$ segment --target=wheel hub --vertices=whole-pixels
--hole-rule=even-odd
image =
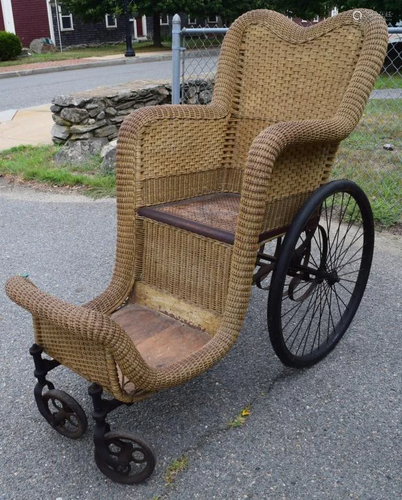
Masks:
[[[336,271],[337,270],[333,270],[329,272],[328,272],[325,278],[328,284],[332,287],[334,284],[339,282],[340,280],[340,279]]]

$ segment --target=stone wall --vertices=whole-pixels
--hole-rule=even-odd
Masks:
[[[66,96],[58,96],[53,99],[51,109],[55,123],[51,131],[53,142],[60,144],[70,143],[74,141],[86,141],[96,139],[111,141],[116,138],[119,128],[125,117],[134,110],[147,106],[166,104],[171,103],[171,86],[165,82],[154,82],[136,81],[131,83],[108,88],[102,88]],[[187,103],[196,104],[206,104],[211,101],[213,87],[213,83],[200,80],[195,80],[186,84]]]

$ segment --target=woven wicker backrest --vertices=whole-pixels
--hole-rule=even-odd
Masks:
[[[284,16],[273,11],[257,10],[245,14],[234,23],[225,38],[217,73],[214,100],[225,104],[231,111],[228,134],[233,148],[226,158],[226,166],[236,170],[243,169],[251,143],[261,130],[274,123],[285,121],[332,118],[346,106],[356,124],[362,112],[375,76],[370,65],[370,55],[374,38],[371,27],[371,19],[374,15],[378,24],[378,17],[373,11],[361,10],[362,17],[353,15],[353,11],[346,12],[309,28],[303,28]],[[240,191],[240,184],[229,175],[226,188]],[[360,81],[351,79],[359,73]],[[328,162],[324,157],[322,167]],[[333,159],[334,150],[329,153]],[[362,85],[362,78],[367,80]]]

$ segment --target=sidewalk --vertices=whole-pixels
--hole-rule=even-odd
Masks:
[[[0,79],[4,78],[8,78],[61,71],[67,71],[71,69],[85,69],[91,67],[99,67],[110,66],[148,62],[154,62],[166,60],[170,60],[172,56],[170,51],[143,52],[141,51],[134,57],[126,57],[120,54],[86,58],[74,59],[26,64],[22,64],[17,66],[12,66],[0,67]]]
[[[21,145],[27,145],[52,144],[50,131],[53,124],[52,115],[49,104],[39,106],[18,110],[8,110],[0,113],[0,151]]]

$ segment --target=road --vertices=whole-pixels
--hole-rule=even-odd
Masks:
[[[146,484],[125,487],[106,480],[93,462],[92,420],[84,437],[76,441],[64,438],[51,429],[38,412],[33,399],[33,368],[28,349],[33,340],[31,316],[12,303],[4,294],[4,282],[9,276],[26,272],[40,288],[68,301],[80,304],[102,291],[109,281],[113,269],[116,221],[114,200],[92,201],[83,197],[8,188],[0,178],[0,332],[0,364],[2,368],[0,418],[0,500],[134,500],[138,499],[191,500],[238,500],[242,499],[295,500],[361,499],[392,500],[401,499],[402,481],[400,472],[402,357],[401,329],[402,317],[400,286],[402,279],[402,237],[381,233],[377,237],[372,275],[357,316],[347,333],[333,353],[311,369],[299,371],[285,368],[273,354],[266,328],[266,294],[259,290],[254,290],[244,327],[238,343],[223,361],[202,376],[180,387],[160,393],[131,407],[118,409],[111,416],[112,430],[136,432],[155,448],[158,460],[155,472]],[[86,381],[62,367],[48,375],[59,390],[65,390],[78,400],[89,416],[90,404]],[[183,456],[188,459],[187,469],[179,473],[173,485],[166,485],[166,471],[173,461]],[[250,403],[251,414],[244,425],[230,430],[227,425]]]
[[[172,61],[147,62],[117,66],[103,67],[66,71],[11,78],[0,79],[0,111],[11,109],[20,109],[50,103],[54,96],[92,89],[101,86],[110,86],[136,80],[170,80]]]
[[[50,103],[53,97],[91,89],[101,86],[110,86],[136,80],[171,80],[172,70],[171,71],[172,61],[148,62],[116,66],[92,68],[26,76],[4,79],[0,79],[0,112],[11,109],[20,109]],[[389,99],[402,98],[402,91],[398,88],[373,91],[372,98],[383,99]],[[202,67],[205,72],[211,72],[211,67],[205,67],[205,60],[187,59],[188,66],[187,73],[197,75]],[[217,58],[213,57],[208,61],[213,69],[216,64]]]

